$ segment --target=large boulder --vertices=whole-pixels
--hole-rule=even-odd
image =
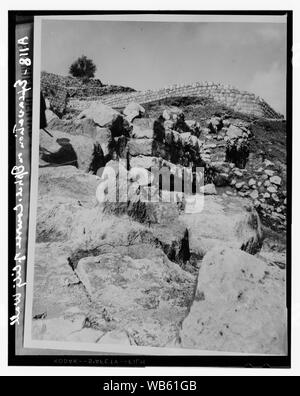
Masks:
[[[159,168],[162,166],[163,162],[164,161],[156,157],[151,156],[137,155],[138,156],[131,157],[130,160],[130,166],[131,168],[136,167],[141,167],[149,170],[152,168]]]
[[[198,210],[180,215],[180,219],[186,226],[189,231],[190,243],[190,250],[197,255],[202,256],[206,254],[213,247],[222,245],[244,250],[252,254],[257,253],[260,249],[263,238],[260,219],[255,209],[250,205],[250,201],[246,201],[241,198],[208,195],[204,195]]]
[[[87,207],[82,206],[82,201],[62,203],[57,199],[57,201],[53,200],[50,202],[43,200],[39,202],[37,218],[36,235],[37,242],[51,242],[72,240],[73,244],[81,246],[86,241],[91,242],[101,235],[103,230],[103,225],[100,224],[103,219],[102,211],[99,208]]]
[[[216,189],[214,184],[210,183],[212,184],[207,184],[201,187],[200,188],[200,192],[206,195],[216,195],[217,193]]]
[[[99,210],[96,206],[96,192],[99,180],[96,176],[85,173],[71,166],[65,166],[61,167],[50,167],[40,168],[39,173],[39,188],[37,216],[36,237],[37,241],[41,242],[52,241],[62,241],[71,238],[75,241],[84,239],[85,227],[88,229],[96,224]],[[97,233],[97,228],[94,232]]]
[[[187,316],[183,322],[180,337],[182,347],[203,350],[253,354],[287,354],[287,314],[285,300],[285,272],[269,265],[242,251],[228,248],[216,247],[205,256],[200,268],[194,300]]]
[[[223,125],[223,121],[221,117],[217,116],[213,116],[210,120],[207,121],[207,126],[210,133],[217,133],[222,129]]]
[[[39,192],[37,218],[36,238],[38,242],[64,243],[64,247],[70,251],[100,249],[104,248],[109,251],[121,250],[128,253],[128,249],[136,250],[136,245],[147,245],[149,251],[149,245],[161,248],[173,261],[184,262],[189,259],[188,235],[185,226],[178,221],[178,214],[177,205],[168,202],[154,203],[144,202],[145,193],[137,180],[128,185],[132,188],[128,195],[128,201],[112,203],[105,208],[109,215],[103,214],[103,205],[97,203],[96,196],[99,185],[103,182],[96,176],[84,173],[72,167],[63,167],[58,169],[50,168],[41,169],[39,177]],[[153,225],[150,229],[148,222]],[[141,257],[146,257],[144,252]]]
[[[145,169],[140,167],[134,167],[136,168],[131,168],[129,172],[128,173],[128,180],[131,182],[137,182],[139,186],[147,186],[152,183],[154,179],[154,175],[152,173]]]
[[[117,332],[125,331],[128,336],[133,339],[136,345],[145,346],[163,346],[176,337],[176,329],[184,316],[193,291],[193,276],[185,271],[162,255],[151,258],[134,259],[130,256],[111,253],[98,256],[84,258],[79,261],[76,270],[77,275],[87,291],[96,308],[96,312],[100,315],[104,307],[109,314],[110,323]],[[123,343],[128,344],[128,340],[125,336]],[[110,344],[110,337],[105,341]]]
[[[182,191],[183,175],[186,181],[188,178],[192,179],[192,169],[178,164],[177,165],[167,160],[165,160],[159,157],[139,155],[137,156],[131,157],[129,163],[131,168],[143,168],[147,170],[151,170],[151,172],[154,178],[154,183],[156,182],[158,184],[159,177],[162,177],[161,181],[163,185],[162,184],[162,189],[168,191],[173,190],[177,193]]]
[[[72,135],[63,132],[51,130],[52,137],[45,132],[40,132],[40,148],[44,153],[41,158],[42,158],[41,166],[62,166],[71,164],[76,166],[76,161],[78,168],[86,172],[97,170],[97,164],[94,160],[95,156],[97,157],[97,144],[91,137],[80,135]],[[103,165],[102,158],[99,158],[99,167]]]
[[[67,120],[57,118],[52,118],[48,125],[48,129],[55,131],[65,132],[72,135],[84,135],[89,137],[93,139],[95,143],[100,144],[103,151],[104,155],[107,155],[109,151],[109,145],[112,140],[112,134],[109,128],[104,128],[100,127],[95,123],[93,119],[88,118]]]
[[[172,106],[168,106],[170,107],[166,107],[162,115],[164,119],[164,120],[168,121],[169,120],[176,121],[180,118],[184,119],[184,115],[182,109],[181,109],[178,107]]]
[[[101,127],[111,126],[113,122],[120,114],[120,113],[108,106],[100,102],[94,102],[93,104],[79,114],[78,119],[88,118],[93,120],[95,123]]]
[[[145,109],[140,105],[138,103],[132,102],[125,107],[125,108],[123,112],[129,122],[132,122],[135,118],[140,116],[145,113]]]
[[[112,134],[109,128],[101,128],[97,126],[93,137],[96,143],[96,144],[100,144],[102,150],[104,155],[105,156],[109,155],[111,150],[110,147],[112,144]]]
[[[191,132],[183,132],[185,133],[181,133],[180,136],[182,140],[182,142],[184,146],[188,146],[196,148],[198,147],[198,138],[190,133]]]
[[[193,276],[180,268],[178,264],[186,257],[188,247],[185,227],[176,222],[149,228],[124,216],[104,215],[101,208],[92,206],[84,200],[84,193],[88,198],[93,190],[93,183],[82,181],[76,184],[76,174],[74,188],[67,197],[68,186],[72,189],[71,176],[64,184],[62,175],[57,178],[58,189],[52,188],[46,181],[52,177],[48,172],[40,181],[42,195],[39,199],[37,226],[37,243],[35,253],[35,261],[33,311],[33,339],[40,339],[85,342],[100,342],[100,337],[107,333],[103,343],[111,339],[111,331],[124,332],[138,345],[163,346],[175,337],[178,324],[182,321],[193,294]],[[103,274],[106,284],[95,292],[90,288],[86,278],[97,290],[97,282],[101,282]],[[78,191],[84,184],[80,201],[76,201]],[[94,266],[96,256],[100,262],[99,271]],[[84,178],[97,177],[81,173]],[[81,260],[89,263],[85,266],[81,264]],[[95,282],[91,281],[90,276],[94,278]]]
[[[83,206],[93,206],[96,202],[96,190],[99,183],[99,179],[97,176],[86,173],[71,166],[56,167],[58,168],[51,167],[39,168],[39,177],[38,186],[39,200],[46,200],[50,202],[62,203],[77,202],[79,201]]]
[[[143,139],[147,138],[150,139],[154,139],[160,142],[162,142],[165,136],[165,129],[163,123],[159,120],[157,120],[153,118],[137,118],[133,120],[133,128],[131,132],[131,137],[137,139]]]
[[[112,138],[115,138],[123,135],[125,136],[129,136],[132,127],[127,119],[123,117],[120,113],[106,105],[96,102],[91,105],[91,106],[80,113],[76,121],[91,120],[96,126],[110,129]]]
[[[166,159],[170,158],[169,157],[169,149],[167,146],[160,142],[155,139],[149,139],[145,138],[147,139],[130,139],[128,143],[128,151],[131,157],[132,156],[153,156],[160,157]]]
[[[32,340],[41,340],[79,342],[94,343],[101,339],[105,334],[101,331],[96,329],[84,327],[85,323],[86,317],[82,315],[73,316],[69,320],[63,317],[59,317],[55,318],[33,320],[32,327]]]
[[[153,139],[154,137],[154,119],[150,118],[138,118],[133,121],[133,127],[131,135],[133,138],[144,139],[144,138]]]
[[[185,120],[185,123],[189,129],[193,136],[200,137],[201,133],[201,130],[199,122],[197,122],[194,120]]]
[[[46,109],[45,113],[47,125],[50,125],[48,124],[54,121],[52,120],[56,120],[59,119],[57,115],[49,109]]]
[[[118,215],[127,214],[134,219],[142,223],[151,224],[169,224],[178,219],[178,210],[177,203],[169,200],[161,202],[158,189],[154,180],[155,176],[144,168],[138,167],[133,168],[128,172],[122,164],[115,160],[115,170],[110,164],[114,161],[110,161],[106,166],[103,172],[101,181],[97,189],[96,196],[99,203],[103,208],[104,213]],[[154,181],[152,188],[147,186]],[[155,189],[156,194],[152,194]]]
[[[227,131],[227,136],[230,140],[237,139],[243,136],[243,130],[239,127],[234,125],[230,125],[230,126]]]
[[[141,155],[148,156],[152,156],[155,143],[156,142],[152,139],[131,139],[128,144],[129,155],[134,156]]]
[[[86,244],[88,240],[90,245],[99,242],[104,234],[109,236],[116,225],[119,224],[120,233],[124,235],[125,241],[130,230],[125,219],[124,222],[113,217],[109,219],[105,218],[102,207],[97,202],[96,195],[101,179],[97,176],[85,173],[73,167],[69,166],[54,168],[48,167],[40,169],[39,176],[39,192],[37,218],[37,240],[41,242],[65,241],[72,240],[73,245]],[[112,160],[109,164],[110,168],[116,166]],[[113,237],[117,238],[115,231]]]

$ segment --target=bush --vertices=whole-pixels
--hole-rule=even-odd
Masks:
[[[89,80],[89,79],[94,77],[96,70],[96,66],[91,59],[89,59],[85,56],[84,55],[80,57],[74,62],[73,62],[71,66],[70,65],[69,73],[74,77],[82,78],[84,80]]]

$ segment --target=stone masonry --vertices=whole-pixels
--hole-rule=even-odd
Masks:
[[[272,119],[281,119],[283,116],[270,107],[262,98],[258,97],[254,94],[244,91],[240,91],[230,86],[211,82],[201,82],[188,85],[175,85],[165,88],[157,90],[153,90],[125,93],[113,94],[109,94],[98,97],[75,99],[70,98],[68,105],[69,109],[82,110],[88,107],[94,102],[99,101],[114,108],[124,108],[128,103],[133,102],[143,104],[172,97],[182,97],[186,96],[197,97],[205,97],[213,99],[218,103],[223,104],[239,112],[253,115],[257,117],[262,117]]]

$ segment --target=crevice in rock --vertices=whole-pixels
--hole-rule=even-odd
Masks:
[[[239,146],[235,144],[228,144],[226,147],[226,162],[230,162],[235,164],[236,167],[243,169],[245,168],[248,160],[249,154],[249,148],[247,143],[241,143]]]
[[[100,144],[99,143],[95,143],[94,145],[93,158],[91,163],[89,167],[89,172],[93,173],[91,174],[96,174],[99,168],[103,168],[106,164],[106,160],[102,149]]]
[[[185,268],[184,264],[190,261],[194,262],[195,258],[191,256],[189,245],[189,234],[187,229],[186,229],[182,238],[177,240],[174,240],[170,243],[165,242],[154,236],[151,231],[137,231],[128,235],[128,243],[124,244],[104,243],[92,249],[79,249],[72,253],[68,258],[68,263],[72,270],[76,272],[76,270],[79,261],[83,258],[94,256],[98,256],[102,254],[108,254],[107,250],[103,251],[106,247],[110,250],[117,248],[127,248],[135,246],[148,244],[153,246],[162,250],[169,260],[179,265],[183,270]]]
[[[76,270],[78,262],[77,262],[76,266],[75,266],[73,261],[68,257],[67,261],[77,279],[78,279],[78,284],[80,284],[83,288],[87,298],[88,298],[89,302],[92,302],[92,297],[89,291],[84,283],[80,278]]]

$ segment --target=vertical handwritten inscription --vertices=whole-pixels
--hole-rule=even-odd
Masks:
[[[16,198],[14,210],[16,214],[16,226],[15,241],[16,251],[14,259],[14,265],[11,271],[11,275],[13,280],[13,287],[15,291],[13,295],[15,310],[14,315],[10,317],[10,325],[19,324],[21,311],[20,305],[21,303],[23,290],[26,284],[23,280],[22,271],[26,261],[26,256],[24,252],[26,248],[24,240],[24,183],[28,182],[29,173],[25,166],[24,154],[25,146],[24,142],[26,129],[25,115],[26,109],[26,103],[27,94],[31,89],[28,78],[31,73],[31,63],[28,36],[25,36],[17,40],[18,58],[18,62],[21,67],[21,78],[15,82],[14,87],[16,90],[17,105],[16,122],[13,129],[13,133],[16,139],[16,163],[10,172],[14,176],[16,188]]]

